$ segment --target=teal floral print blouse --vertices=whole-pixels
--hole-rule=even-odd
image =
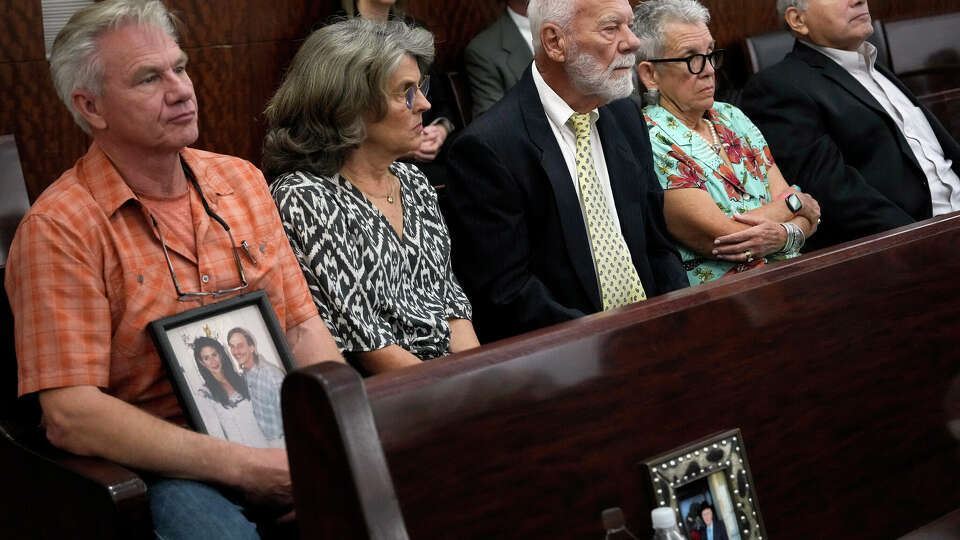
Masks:
[[[723,213],[732,218],[733,213],[745,213],[771,201],[771,195],[767,172],[774,162],[766,141],[756,126],[736,106],[716,101],[713,107],[705,113],[705,118],[712,123],[730,161],[732,168],[708,146],[705,140],[689,129],[662,106],[648,106],[644,110],[653,152],[655,170],[663,190],[694,188],[707,191]],[[730,274],[742,272],[785,257],[781,255],[769,255],[744,264],[704,257],[683,245],[677,244],[690,284],[696,285]]]

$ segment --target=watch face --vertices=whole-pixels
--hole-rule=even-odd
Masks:
[[[796,213],[802,208],[802,203],[798,195],[792,194],[786,198],[786,203],[791,212]]]

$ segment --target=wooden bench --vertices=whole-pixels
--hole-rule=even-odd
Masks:
[[[767,530],[771,538],[895,538],[960,508],[957,472],[960,445],[950,434],[947,423],[960,417],[960,305],[956,275],[960,275],[960,214],[940,218],[611,312],[592,316],[406,370],[362,380],[342,364],[323,364],[292,373],[283,384],[283,407],[298,516],[304,538],[602,538],[601,511],[622,506],[630,529],[641,538],[648,535],[650,500],[641,461],[710,434],[736,427],[741,428]]]

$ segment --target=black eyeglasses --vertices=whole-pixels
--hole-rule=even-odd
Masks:
[[[725,49],[719,49],[707,54],[694,54],[687,57],[681,58],[658,59],[648,60],[649,62],[654,63],[679,62],[685,62],[690,73],[696,75],[702,73],[705,68],[708,59],[710,63],[715,69],[722,67]]]
[[[186,164],[182,163],[185,174],[197,190],[205,211],[211,218],[222,226],[228,235],[240,278],[241,285],[232,288],[213,291],[184,292],[181,288],[173,267],[161,230],[154,216],[150,214],[151,221],[158,234],[168,268],[170,272],[178,297],[178,301],[189,301],[199,297],[210,296],[214,297],[239,291],[249,286],[242,266],[237,248],[227,223],[209,207],[196,179]],[[241,245],[246,246],[245,242]]]
[[[397,93],[396,95],[405,95],[405,103],[408,110],[413,110],[418,90],[422,93],[425,98],[426,98],[430,85],[430,76],[426,75],[418,85],[413,85],[405,91]]]

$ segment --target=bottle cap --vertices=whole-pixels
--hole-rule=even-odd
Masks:
[[[676,517],[673,509],[669,507],[661,507],[652,510],[651,515],[652,524],[654,529],[667,529],[676,526]]]

